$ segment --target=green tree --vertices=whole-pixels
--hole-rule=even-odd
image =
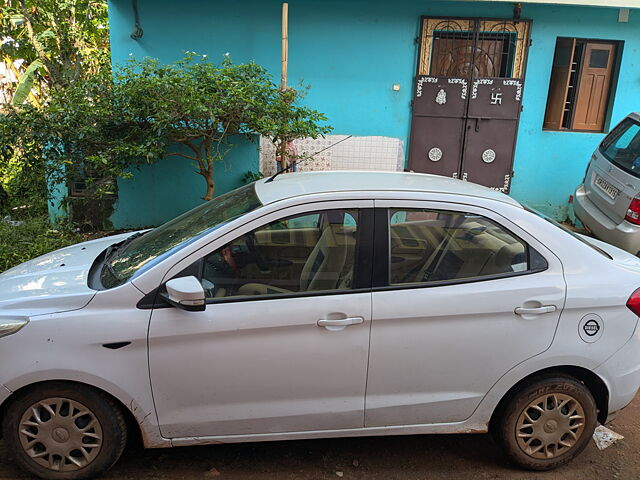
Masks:
[[[265,69],[253,63],[235,64],[227,57],[218,65],[211,62],[205,57],[190,55],[184,59],[172,64],[164,65],[153,59],[146,59],[141,62],[133,60],[117,71],[116,82],[121,112],[133,122],[147,126],[150,132],[167,145],[182,147],[167,149],[163,155],[184,158],[194,163],[197,173],[203,177],[207,185],[203,200],[211,200],[215,194],[214,163],[225,158],[233,146],[234,137],[256,134],[257,119],[267,107],[273,85]]]
[[[0,20],[1,30],[5,36],[0,50],[3,60],[11,62],[22,58],[28,65],[37,66],[29,75],[35,75],[51,89],[62,88],[87,75],[95,73],[109,62],[109,42],[107,8],[107,0],[2,0],[0,11]]]
[[[166,66],[153,59],[132,60],[116,70],[114,76],[103,70],[87,78],[82,78],[65,88],[54,91],[43,109],[27,105],[13,108],[0,118],[0,161],[16,155],[35,164],[45,172],[49,184],[64,182],[79,171],[87,174],[94,190],[98,194],[111,186],[109,182],[100,183],[100,179],[131,176],[135,165],[152,163],[163,156],[189,161],[207,184],[202,199],[209,200],[215,195],[214,164],[227,156],[239,136],[265,135],[278,145],[296,138],[322,135],[331,129],[318,123],[326,119],[315,110],[298,105],[299,95],[293,91],[281,92],[265,69],[253,63],[235,65],[228,56],[216,65],[203,56],[189,55],[182,60]]]
[[[328,119],[322,114],[304,105],[300,105],[305,89],[300,91],[291,88],[284,90],[270,88],[270,97],[266,103],[264,110],[257,119],[256,131],[270,139],[276,148],[276,156],[281,158],[284,166],[300,156],[291,154],[289,146],[294,140],[304,138],[311,138],[315,139],[329,133],[333,128],[323,123]]]

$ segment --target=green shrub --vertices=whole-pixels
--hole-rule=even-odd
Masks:
[[[83,240],[79,235],[61,227],[56,229],[52,228],[46,217],[28,218],[21,226],[12,226],[0,218],[0,272],[33,258]]]

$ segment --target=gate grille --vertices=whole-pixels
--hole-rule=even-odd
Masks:
[[[525,55],[530,23],[523,21],[424,18],[423,23],[419,75],[425,75],[451,77],[481,77],[524,78]]]

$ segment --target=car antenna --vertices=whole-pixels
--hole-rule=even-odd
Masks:
[[[353,135],[349,135],[343,139],[336,142],[316,152],[311,155],[303,157],[300,162],[297,162],[298,165],[303,163],[305,161],[311,159],[317,155],[345,141],[354,136]],[[264,182],[269,183],[273,181],[277,176],[288,171],[292,168],[293,164],[292,162],[286,167],[277,172]]]

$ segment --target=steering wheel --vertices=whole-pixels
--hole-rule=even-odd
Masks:
[[[263,255],[260,249],[257,245],[254,233],[250,233],[245,236],[245,243],[250,254],[261,271],[269,271],[269,262],[267,258]]]

